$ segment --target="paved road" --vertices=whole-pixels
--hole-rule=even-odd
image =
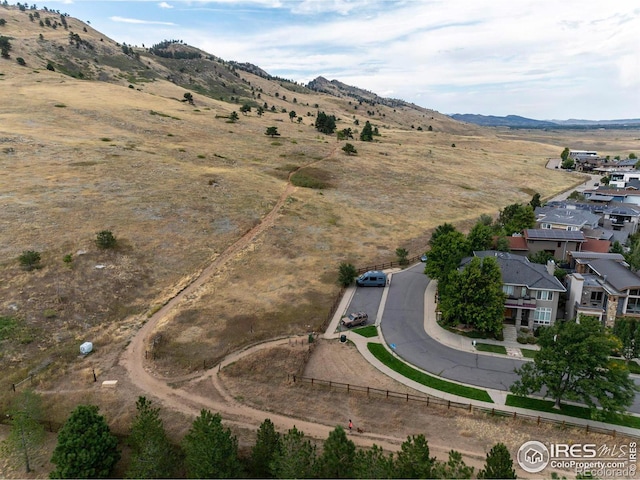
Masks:
[[[424,293],[430,279],[423,273],[424,266],[419,264],[393,275],[382,318],[381,327],[386,343],[390,345],[394,344],[396,353],[406,361],[420,368],[448,379],[485,388],[507,391],[509,387],[518,377],[513,371],[525,361],[506,357],[492,356],[461,351],[441,344],[427,335],[424,328]],[[381,297],[380,289],[372,288],[358,288],[356,294],[357,304],[368,311],[370,318],[377,309],[375,301]],[[630,411],[640,414],[640,400],[637,395],[635,402]],[[353,300],[349,310],[354,310]],[[640,384],[637,378],[636,383]]]

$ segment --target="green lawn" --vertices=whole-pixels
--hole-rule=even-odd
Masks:
[[[378,332],[376,327],[373,325],[369,325],[364,327],[354,329],[353,331],[358,334],[364,337],[369,338],[378,336]]]
[[[480,389],[457,384],[442,379],[419,371],[413,368],[394,356],[386,349],[384,345],[377,343],[368,343],[367,345],[369,350],[376,358],[387,366],[405,377],[431,388],[463,397],[486,402],[493,403],[492,399],[485,390]]]
[[[533,359],[538,350],[528,349],[520,348],[522,349],[520,349],[523,356],[524,357]]]
[[[637,362],[633,360],[628,362],[628,364],[625,360],[621,359],[611,359],[611,362],[622,365],[626,365],[629,370],[630,373],[635,374],[640,374],[640,366]]]
[[[484,343],[477,343],[475,348],[479,351],[488,352],[507,355],[507,353],[506,349],[504,346],[500,345],[496,345]]]
[[[536,399],[527,397],[522,397],[510,394],[506,398],[506,405],[544,412],[560,414],[572,417],[586,419],[591,419],[591,413],[590,408],[572,405],[562,405],[560,410],[553,408],[554,402],[549,400]],[[640,428],[640,417],[624,415],[608,415],[602,421],[611,424],[634,428]]]

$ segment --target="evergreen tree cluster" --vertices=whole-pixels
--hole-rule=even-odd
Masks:
[[[169,47],[176,44],[187,45],[181,40],[163,40],[149,48],[149,52],[157,56],[165,58],[184,59],[198,59],[202,58],[202,54],[194,51],[179,51],[170,50]]]
[[[329,135],[333,134],[336,128],[336,117],[333,115],[328,115],[324,112],[318,112],[315,124],[315,128],[322,133]]]
[[[319,446],[294,426],[285,433],[278,433],[271,419],[266,419],[257,430],[255,441],[248,454],[243,457],[239,452],[237,438],[222,423],[222,415],[202,409],[179,445],[172,444],[166,435],[159,409],[143,396],[136,401],[136,414],[126,441],[131,450],[124,470],[126,478],[416,478],[471,478],[475,469],[466,465],[458,451],[450,451],[447,461],[440,461],[430,456],[428,441],[423,434],[409,436],[397,453],[387,453],[375,444],[370,448],[358,449],[341,426],[337,426]],[[50,460],[55,466],[49,478],[110,478],[121,457],[117,438],[111,433],[105,418],[98,413],[98,406],[80,405],[72,413],[58,434],[58,443]],[[38,457],[36,453],[43,443],[43,430],[38,421],[41,410],[38,395],[28,392],[20,400],[22,416],[15,414],[9,438],[0,445],[9,458],[26,463],[26,473],[31,472],[29,462]],[[487,456],[484,478],[514,478],[509,451],[499,443]],[[19,440],[26,436],[31,440],[28,444]]]

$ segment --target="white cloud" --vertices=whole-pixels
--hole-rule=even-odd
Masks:
[[[117,16],[111,16],[110,19],[114,22],[134,24],[156,25],[175,26],[176,24],[171,22],[153,21],[129,18]]]
[[[174,7],[166,2],[163,1],[158,4],[159,7],[163,9],[170,9],[174,8]]]

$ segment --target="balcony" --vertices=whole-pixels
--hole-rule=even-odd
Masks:
[[[522,297],[518,298],[510,297],[505,300],[505,308],[515,308],[531,310],[535,310],[536,306],[536,300],[529,297]]]

